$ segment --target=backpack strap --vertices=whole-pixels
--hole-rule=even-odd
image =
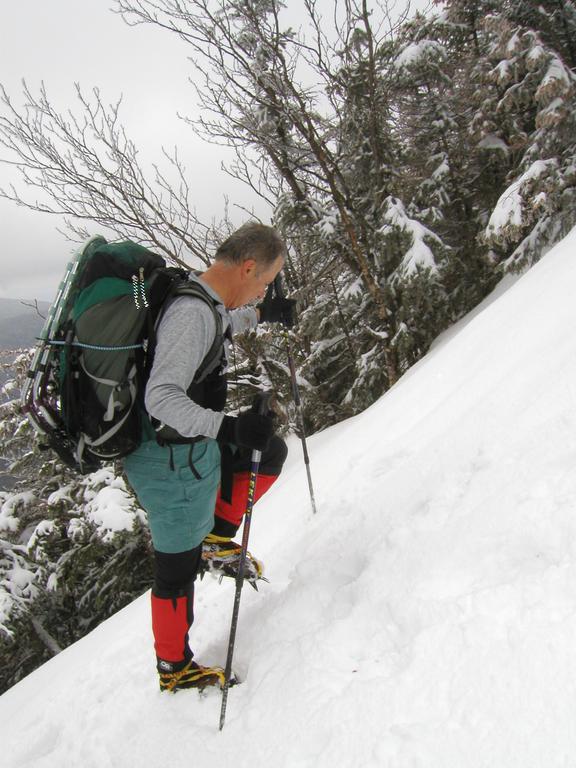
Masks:
[[[194,377],[194,382],[199,383],[203,381],[207,375],[213,372],[222,359],[224,338],[223,325],[222,317],[217,308],[220,302],[215,299],[208,292],[198,281],[188,281],[184,282],[178,282],[172,291],[172,295],[165,304],[162,311],[162,314],[171,301],[177,297],[185,295],[198,298],[203,301],[211,308],[216,326],[216,331],[214,339],[210,348],[200,365]]]
[[[222,317],[217,308],[220,302],[211,295],[199,282],[185,279],[176,281],[172,287],[166,300],[163,305],[154,325],[153,331],[149,336],[149,345],[152,340],[148,358],[148,376],[152,366],[156,341],[156,331],[166,310],[174,300],[180,296],[190,296],[200,299],[211,308],[215,322],[216,330],[211,346],[201,362],[194,376],[191,387],[202,383],[222,365],[224,358],[224,340],[225,336],[231,337],[229,328],[224,335]],[[184,438],[174,429],[151,417],[151,421],[154,427],[157,442],[164,445],[196,442],[204,438]]]

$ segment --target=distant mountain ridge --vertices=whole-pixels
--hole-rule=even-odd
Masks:
[[[9,350],[30,347],[34,345],[37,337],[42,329],[50,304],[46,302],[38,302],[38,311],[35,307],[33,301],[22,301],[14,299],[0,299],[0,350]]]

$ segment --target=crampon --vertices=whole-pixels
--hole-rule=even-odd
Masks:
[[[201,692],[205,689],[211,687],[223,688],[225,681],[225,673],[221,667],[204,667],[191,660],[185,664],[174,665],[169,662],[158,661],[158,669],[160,690],[175,693],[180,690],[190,689],[194,688]],[[237,680],[233,678],[229,681],[229,685],[237,685]]]
[[[199,574],[202,579],[206,573],[211,573],[222,578],[226,576],[236,580],[240,564],[242,549],[240,545],[226,537],[220,537],[210,533],[204,540]],[[258,590],[257,581],[269,581],[263,575],[263,564],[247,551],[244,566],[243,577],[254,589]]]

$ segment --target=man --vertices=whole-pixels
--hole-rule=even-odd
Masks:
[[[152,592],[152,624],[161,690],[172,690],[224,683],[222,668],[198,666],[188,643],[188,633],[193,621],[194,582],[199,569],[215,565],[231,576],[238,564],[240,548],[233,540],[246,507],[251,454],[254,449],[263,452],[256,487],[256,500],[271,486],[281,471],[287,452],[285,444],[274,432],[273,417],[248,411],[235,417],[223,414],[226,398],[226,369],[228,340],[232,334],[255,327],[259,321],[292,323],[293,300],[269,297],[257,307],[243,305],[265,297],[267,289],[281,269],[285,258],[285,244],[273,228],[250,222],[235,232],[218,248],[213,264],[197,280],[207,295],[207,300],[194,296],[177,296],[169,305],[158,324],[155,356],[145,394],[145,405],[157,433],[150,430],[139,448],[125,459],[126,474],[148,516],[154,550],[155,576]],[[198,381],[197,374],[217,338],[221,324],[223,354],[214,369]],[[261,575],[261,565],[251,558],[247,563],[248,577],[253,581]]]

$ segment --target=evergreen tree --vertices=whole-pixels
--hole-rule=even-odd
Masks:
[[[484,25],[492,40],[488,56],[490,67],[487,76],[497,93],[483,109],[484,113],[491,112],[512,159],[506,186],[493,210],[484,236],[506,268],[527,267],[535,261],[576,223],[575,207],[576,109],[576,76],[562,56],[571,56],[569,44],[561,37],[550,35],[552,15],[543,5],[538,12],[529,13],[515,2],[505,3],[501,12],[487,17]],[[544,31],[523,25],[521,21],[541,22]],[[551,46],[555,39],[561,49]]]
[[[544,0],[536,3],[519,0],[512,0],[509,5],[509,19],[524,28],[537,31],[547,47],[555,51],[560,57],[567,67],[573,70],[576,69],[576,4],[571,0]]]
[[[150,544],[144,516],[119,475],[110,466],[84,478],[70,471],[48,452],[41,451],[29,424],[19,410],[19,390],[30,360],[30,353],[21,353],[12,365],[13,376],[4,388],[12,395],[0,408],[0,454],[11,460],[10,473],[18,479],[15,489],[0,493],[0,650],[4,662],[0,679],[0,690],[5,690],[60,650],[81,637],[148,588],[152,577]]]
[[[494,268],[485,257],[485,248],[477,239],[484,229],[490,212],[497,199],[493,191],[500,188],[498,174],[503,181],[502,160],[486,147],[476,146],[471,142],[470,129],[474,88],[482,73],[482,54],[487,44],[479,25],[487,3],[448,3],[444,13],[436,17],[418,15],[403,25],[398,36],[398,54],[395,60],[397,112],[406,147],[403,168],[403,185],[410,195],[409,211],[420,210],[424,221],[442,240],[444,251],[439,266],[439,278],[445,291],[448,317],[453,321],[477,304],[494,283]]]

